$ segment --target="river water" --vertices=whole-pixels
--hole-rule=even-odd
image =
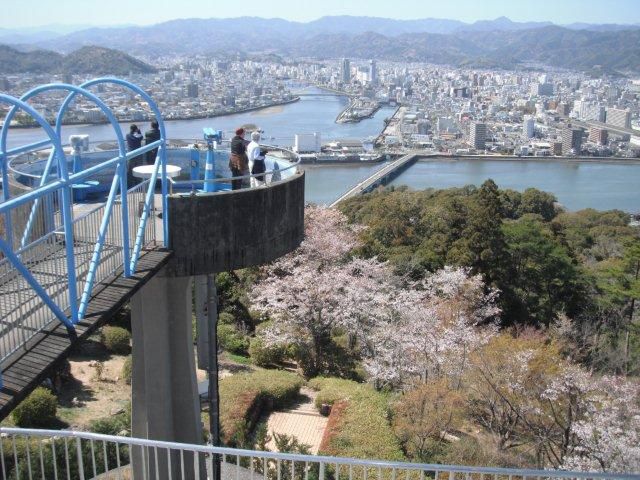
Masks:
[[[406,185],[413,189],[458,187],[471,184],[480,185],[485,179],[492,178],[500,187],[522,191],[529,187],[534,187],[555,194],[559,202],[567,209],[573,211],[585,208],[594,208],[600,210],[619,209],[632,213],[640,213],[640,163],[621,162],[609,163],[575,162],[552,160],[491,160],[459,159],[439,161],[419,161],[396,178],[390,185]]]
[[[501,188],[510,188],[522,191],[529,186],[554,193],[561,204],[570,210],[586,208],[607,209],[617,208],[630,212],[640,212],[640,163],[593,163],[528,160],[504,161],[474,160],[419,161],[393,181],[392,185],[407,185],[412,189],[456,187],[471,184],[479,185],[488,178],[493,178]],[[378,135],[383,127],[383,119],[393,114],[393,108],[384,108],[378,111],[373,118],[354,124],[335,124],[335,118],[347,104],[345,97],[323,96],[308,96],[295,103],[244,113],[209,119],[174,121],[165,122],[168,138],[194,139],[201,138],[203,126],[230,132],[242,124],[255,124],[265,131],[266,142],[291,146],[295,134],[320,132],[323,140],[355,138],[362,139]],[[334,165],[304,166],[307,173],[306,196],[308,201],[323,204],[330,203],[352,186],[379,169],[381,165]],[[63,128],[63,139],[72,134],[89,134],[91,142],[113,140],[113,133],[110,125],[93,126],[71,126]],[[20,145],[42,139],[43,133],[34,129],[11,129],[9,136],[9,145]],[[309,93],[322,93],[322,90],[308,89]],[[122,129],[128,131],[128,123]],[[139,125],[144,131],[145,125]]]

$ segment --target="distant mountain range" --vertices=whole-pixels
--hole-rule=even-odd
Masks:
[[[38,49],[26,52],[4,45],[0,45],[0,65],[2,65],[2,73],[35,73],[88,74],[103,75],[107,74],[120,75],[125,75],[131,72],[138,73],[147,73],[156,72],[155,68],[131,56],[119,51],[102,47],[91,46],[83,47],[71,53],[64,55],[53,51]]]
[[[606,71],[640,71],[640,25],[594,24],[577,23],[563,26],[554,25],[550,22],[514,22],[505,17],[472,23],[443,19],[398,20],[370,17],[332,16],[305,23],[250,17],[222,19],[180,19],[144,27],[135,26],[85,29],[43,40],[24,41],[24,37],[16,38],[16,48],[25,51],[35,47],[53,49],[59,52],[70,52],[87,45],[98,45],[149,58],[165,54],[197,54],[234,55],[241,52],[255,55],[278,54],[296,57],[333,58],[344,56],[354,58],[400,59],[458,65],[497,67],[512,67],[520,63],[533,62],[588,71],[598,64]]]

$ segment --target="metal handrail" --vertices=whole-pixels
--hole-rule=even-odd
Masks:
[[[96,270],[94,275],[89,276],[87,272],[79,276],[77,283],[82,293],[80,305],[80,313],[84,313],[94,285],[99,283],[113,274],[121,267],[125,249],[132,251],[134,246],[130,245],[113,244],[113,232],[108,232],[109,241],[104,240],[105,245],[110,245],[110,254],[95,265]],[[24,331],[24,318],[4,325],[0,336],[3,342],[0,354],[0,362],[4,360],[29,339],[45,328],[56,318],[54,314],[43,308],[39,308],[37,314],[29,318],[29,333]],[[54,229],[14,252],[29,269],[35,261],[36,265],[41,259],[38,252],[44,248],[53,248],[64,249],[61,241],[57,240],[60,235],[60,225],[55,225]],[[97,230],[98,226],[96,219],[106,209],[106,204],[99,204],[73,220],[74,236],[74,241],[80,239],[88,244],[95,240],[98,234]],[[154,221],[145,223],[144,246],[156,241]],[[127,196],[145,195],[150,180],[146,180],[127,190]],[[136,229],[140,227],[141,219],[131,211],[138,205],[129,205],[129,220]],[[0,259],[0,272],[6,271],[13,262],[7,257]],[[62,295],[56,303],[61,310],[65,311],[68,307],[68,300]],[[86,260],[76,265],[78,272],[85,272],[89,267],[90,262]],[[9,336],[14,329],[22,331],[23,340],[19,343],[16,335]],[[121,234],[119,224],[116,222],[111,224],[110,228],[115,229],[119,239]],[[0,287],[4,281],[9,282],[16,278],[9,278],[5,276],[0,281]],[[5,305],[0,296],[0,311],[6,314],[4,309]],[[61,275],[66,275],[65,271],[51,272]],[[121,197],[115,200],[121,204]],[[118,210],[118,216],[122,216],[122,212]],[[14,308],[22,308],[21,304]],[[19,276],[17,270],[14,276]]]
[[[279,150],[292,155],[296,159],[295,161],[283,160],[290,164],[284,168],[275,170],[275,169],[266,171],[258,174],[251,174],[229,177],[221,177],[210,179],[182,180],[176,180],[170,179],[170,183],[172,186],[191,186],[192,190],[194,184],[221,183],[227,183],[234,180],[242,180],[260,177],[266,178],[266,176],[276,173],[280,173],[287,172],[292,169],[296,169],[300,164],[301,160],[299,155],[295,152],[284,147],[266,144],[261,144],[261,146],[273,150]]]
[[[474,474],[513,477],[557,478],[590,479],[640,480],[640,475],[636,473],[594,472],[584,472],[557,470],[521,469],[434,464],[362,459],[343,457],[285,453],[191,444],[117,436],[65,430],[46,430],[11,428],[0,427],[0,436],[7,437],[36,437],[52,439],[70,439],[83,440],[150,449],[167,452],[174,451],[236,457],[238,466],[241,457],[257,459],[294,462],[304,465],[319,465],[321,474],[325,467],[361,467],[365,469],[390,469],[394,472],[399,471],[430,472],[456,474]]]
[[[46,158],[40,158],[30,161],[15,164],[15,162],[22,159],[26,155],[32,155],[39,151],[50,150],[51,146],[45,142],[38,142],[36,145],[40,144],[40,148],[36,148],[25,152],[16,152],[8,151],[6,156],[11,157],[7,162],[8,170],[15,175],[34,179],[38,179],[43,176],[22,171],[17,167],[20,165],[29,165],[40,162],[44,163],[48,162]],[[200,145],[204,142],[200,139],[166,139],[167,151],[183,149],[180,147],[171,147],[173,142],[182,142],[187,144]],[[291,150],[281,146],[264,144],[265,147],[276,149],[290,153],[297,157],[297,154]],[[90,150],[82,153],[94,154],[105,153],[113,150]],[[219,144],[226,145],[231,144],[229,139],[223,138]],[[88,145],[93,146],[107,142],[109,141],[93,141]],[[63,149],[72,146],[68,143],[61,143]],[[275,137],[278,138],[290,138],[288,137]],[[199,151],[206,151],[204,147],[203,149]],[[139,153],[141,156],[144,152]]]

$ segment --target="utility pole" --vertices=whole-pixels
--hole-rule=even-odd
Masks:
[[[214,275],[195,276],[195,309],[198,335],[197,342],[197,355],[199,368],[207,371],[208,377],[209,430],[210,434],[209,443],[213,446],[220,446],[219,401],[218,378],[217,333],[218,316],[217,311],[217,291]],[[220,480],[220,455],[214,455],[213,464],[213,471],[210,478],[214,480]]]
[[[219,405],[218,374],[217,323],[218,325],[217,302],[217,292],[215,280],[215,276],[211,274],[207,276],[207,312],[209,345],[208,386],[210,438],[212,446],[220,446]],[[220,480],[221,476],[221,464],[219,455],[215,455],[213,465],[212,480]]]

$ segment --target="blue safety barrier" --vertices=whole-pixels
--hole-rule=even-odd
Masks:
[[[77,86],[65,84],[50,84],[36,87],[19,98],[0,93],[0,103],[11,106],[0,133],[0,172],[3,184],[0,214],[4,220],[4,238],[0,238],[3,268],[14,269],[15,275],[6,276],[25,283],[48,309],[49,314],[39,316],[37,325],[23,326],[20,314],[11,309],[13,317],[2,318],[6,323],[0,357],[0,361],[16,350],[49,322],[56,319],[73,332],[77,323],[84,317],[99,271],[104,272],[101,259],[108,235],[111,248],[121,249],[121,267],[126,277],[134,273],[143,247],[157,178],[161,177],[163,231],[165,246],[169,237],[167,207],[168,180],[166,173],[166,134],[161,112],[151,97],[139,87],[127,81],[115,78],[98,78]],[[79,95],[94,103],[105,116],[112,127],[117,145],[117,155],[85,168],[80,151],[74,151],[71,173],[61,138],[62,121],[72,101]],[[117,119],[111,110],[90,88],[100,84],[112,84],[131,90],[142,98],[149,106],[157,119],[161,138],[132,152],[126,152],[125,140]],[[12,196],[9,179],[9,157],[35,151],[46,147],[52,147],[39,180],[32,190],[17,196]],[[158,151],[151,179],[145,184],[144,203],[132,242],[129,231],[131,223],[128,199],[130,191],[142,196],[141,190],[127,186],[128,161],[154,149]],[[80,220],[74,218],[74,191],[76,200],[83,198],[83,190],[96,184],[91,176],[101,173],[112,172],[107,198],[95,215],[101,215],[99,223],[91,216],[92,225],[99,225],[94,229],[84,228]],[[42,284],[29,268],[33,255],[46,251],[45,245],[59,258],[59,251],[64,250],[64,271],[54,272],[57,279],[64,278],[67,289],[63,295],[55,295]],[[12,148],[7,147],[9,126],[18,112],[27,113],[44,131],[47,137],[40,141]],[[35,96],[58,91],[68,92],[59,110],[53,127],[27,102]],[[84,263],[80,278],[76,261],[76,250],[80,242],[84,250],[91,246],[90,260]],[[109,233],[116,208],[119,214],[118,239]],[[23,232],[16,232],[15,218],[24,218],[25,208],[28,212]],[[35,232],[36,224],[46,224],[45,233]],[[54,267],[60,270],[62,264],[57,262]],[[62,225],[55,225],[57,217]],[[0,314],[3,306],[0,301]]]

